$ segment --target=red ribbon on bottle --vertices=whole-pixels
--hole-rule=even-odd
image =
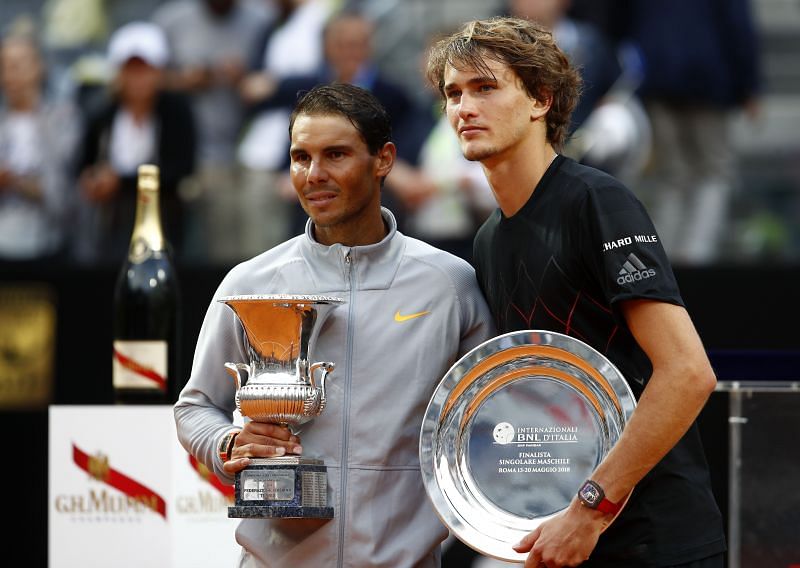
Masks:
[[[73,444],[73,459],[77,466],[88,473],[94,478],[111,486],[153,510],[166,519],[166,503],[164,499],[152,490],[122,473],[109,466],[107,458],[91,456]]]
[[[167,386],[166,378],[151,368],[147,367],[124,355],[115,349],[113,355],[122,366],[141,376],[156,382],[161,390],[166,390]]]

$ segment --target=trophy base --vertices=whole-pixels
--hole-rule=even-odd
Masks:
[[[253,459],[248,467],[235,474],[235,505],[228,508],[228,518],[319,518],[328,519],[334,516],[333,508],[327,505],[327,469],[321,460],[296,456],[283,456],[285,457]]]
[[[232,506],[228,508],[228,518],[306,518],[329,519],[334,518],[334,511],[332,507],[296,507],[274,506]]]

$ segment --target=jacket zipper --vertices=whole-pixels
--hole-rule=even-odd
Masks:
[[[349,293],[347,335],[347,363],[345,376],[344,395],[345,408],[343,410],[342,451],[341,458],[340,481],[339,530],[337,564],[338,568],[343,568],[343,560],[345,536],[347,491],[347,469],[349,414],[353,363],[352,365],[355,304],[355,279],[353,271],[352,250],[347,250],[344,257],[346,278],[349,283]]]

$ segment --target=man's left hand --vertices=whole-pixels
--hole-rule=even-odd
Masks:
[[[584,507],[575,499],[566,510],[552,519],[543,523],[514,546],[514,550],[521,553],[530,552],[525,563],[525,568],[540,568],[544,566],[548,568],[576,567],[587,560],[594,549],[601,533],[611,520],[609,516],[601,512]]]

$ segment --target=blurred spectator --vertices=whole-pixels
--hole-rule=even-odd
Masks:
[[[198,168],[190,183],[183,185],[181,194],[190,204],[190,232],[187,252],[196,260],[226,263],[239,256],[235,235],[239,200],[235,190],[239,183],[236,161],[236,146],[243,124],[244,112],[238,91],[239,85],[246,72],[246,64],[269,17],[266,9],[259,9],[254,3],[243,0],[168,0],[154,12],[152,20],[165,31],[173,56],[167,75],[169,87],[191,95],[198,134]]]
[[[603,32],[606,37],[616,46],[626,35],[628,23],[628,15],[631,10],[631,4],[638,0],[570,0],[569,16],[577,20],[588,22]]]
[[[264,99],[270,94],[273,81],[288,76],[317,74],[323,64],[322,38],[324,25],[331,13],[328,0],[277,0],[278,16],[266,26],[250,61],[250,71],[242,83],[240,91],[245,102],[249,105]],[[288,145],[285,134],[288,129],[289,113],[284,109],[269,109],[250,117],[241,143],[238,148],[239,159],[246,166],[255,170],[276,171],[285,165]]]
[[[71,75],[71,69],[74,63],[101,50],[108,38],[109,28],[109,20],[107,8],[107,0],[46,0],[42,6],[43,32],[42,36],[50,80],[60,96],[72,96],[71,92],[74,87]]]
[[[194,120],[188,100],[182,94],[169,92],[163,89],[163,72],[169,58],[169,49],[163,33],[156,25],[146,22],[130,22],[113,33],[108,46],[108,59],[115,72],[109,95],[87,118],[78,160],[80,194],[83,199],[83,220],[80,224],[82,231],[75,250],[78,260],[84,262],[119,263],[127,253],[135,215],[138,165],[152,163],[160,166],[162,219],[167,238],[176,250],[179,257],[183,254],[184,227],[181,201],[177,192],[179,182],[193,173],[196,149]]]
[[[555,39],[581,73],[583,84],[581,95],[571,118],[570,135],[562,153],[580,162],[605,171],[629,184],[635,183],[639,178],[648,158],[651,145],[651,134],[649,122],[636,92],[641,80],[639,62],[629,54],[629,50],[618,48],[616,42],[597,24],[572,17],[571,12],[576,0],[508,0],[509,15],[537,21],[552,30]]]
[[[574,19],[568,15],[573,0],[508,0],[508,11],[510,15],[536,21],[552,31],[558,45],[570,58],[575,66],[580,70],[583,83],[583,91],[571,119],[570,133],[579,128],[620,76],[621,70],[614,44],[607,38],[602,30],[591,23]]]
[[[237,153],[242,169],[242,197],[239,201],[241,207],[238,226],[240,242],[237,252],[240,258],[248,258],[272,247],[289,236],[291,210],[289,201],[279,194],[277,179],[286,164],[288,149],[289,108],[271,108],[255,114],[246,125]],[[274,21],[267,25],[251,59],[250,70],[241,87],[241,94],[247,105],[269,94],[270,82],[277,78],[318,72],[323,62],[322,38],[324,25],[331,12],[329,0],[276,0],[278,14]]]
[[[75,109],[66,103],[49,99],[45,87],[45,67],[33,27],[13,30],[0,41],[0,260],[37,260],[57,258],[65,244],[65,225],[70,204],[70,162],[78,130],[78,117]]]
[[[640,100],[635,94],[635,82],[620,81],[599,103],[568,141],[562,153],[582,163],[606,171],[633,188],[639,183],[650,159],[652,148],[652,131],[649,118]]]
[[[425,140],[420,153],[418,168],[413,173],[417,187],[417,198],[413,204],[409,204],[406,224],[408,234],[465,259],[469,262],[472,258],[472,243],[475,232],[492,210],[496,209],[496,202],[480,163],[469,161],[464,157],[457,139],[446,116],[443,113]],[[421,193],[426,188],[427,194]]]
[[[651,121],[653,132],[653,148],[651,165],[654,221],[667,251],[676,263],[702,264],[716,261],[719,257],[735,175],[735,159],[728,122],[736,109],[743,109],[755,117],[759,80],[759,46],[748,0],[639,0],[632,3],[629,39],[640,50],[644,73],[640,93]]]
[[[351,83],[371,91],[387,110],[392,121],[393,138],[397,146],[398,156],[391,174],[387,178],[383,199],[396,215],[399,227],[404,228],[406,207],[412,203],[418,190],[414,169],[422,143],[434,124],[433,114],[426,109],[421,109],[403,87],[384,77],[373,60],[373,46],[374,26],[370,20],[356,11],[337,12],[327,21],[323,33],[324,65],[318,73],[282,77],[268,76],[258,97],[250,97],[252,112],[275,108],[293,108],[298,94],[319,84],[334,82]],[[293,225],[289,233],[302,232],[305,220],[305,213],[296,205]],[[287,151],[281,168],[284,172],[288,166],[289,156]]]
[[[45,23],[43,37],[48,49],[57,51],[62,50],[81,50],[91,47],[97,47],[107,38],[108,28],[108,19],[105,0],[45,0],[42,7],[43,18]]]
[[[468,261],[472,259],[472,243],[475,232],[491,211],[496,208],[496,202],[480,163],[467,160],[463,155],[457,138],[443,110],[438,93],[432,91],[426,82],[425,86],[432,110],[433,124],[424,137],[415,164],[403,163],[392,181],[393,186],[403,199],[405,214],[405,231],[411,236],[421,239]],[[427,62],[427,49],[420,59],[420,76],[424,76],[424,69]],[[431,41],[439,39],[439,34],[435,33],[430,36]]]

